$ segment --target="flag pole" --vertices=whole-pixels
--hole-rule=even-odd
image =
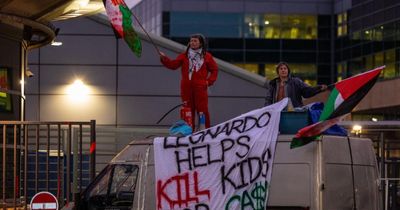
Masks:
[[[327,89],[331,90],[332,89],[333,89],[336,83],[331,83],[333,84],[327,85]]]
[[[148,33],[144,28],[139,20],[133,12],[132,14],[133,16],[139,25],[145,33],[149,39],[152,44],[155,48],[159,55],[161,55],[161,53],[159,49],[155,44],[153,40]]]

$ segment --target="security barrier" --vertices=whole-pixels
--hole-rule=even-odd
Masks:
[[[0,208],[4,209],[17,207],[26,209],[32,196],[38,192],[43,191],[49,191],[57,197],[60,207],[67,205],[73,200],[79,199],[79,194],[95,176],[96,135],[96,122],[93,120],[86,122],[35,122],[13,121],[0,121],[0,131],[2,138],[0,145]]]

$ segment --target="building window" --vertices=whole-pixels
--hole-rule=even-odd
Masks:
[[[374,66],[376,66],[376,67],[384,65],[384,52],[377,52],[379,53],[375,53],[374,56]]]
[[[285,16],[281,16],[281,27],[282,25],[281,34],[281,38],[286,39],[316,39],[317,37],[317,17],[315,16],[299,15],[289,15]]]
[[[169,36],[172,37],[187,37],[192,34],[197,33],[201,33],[208,37],[213,37],[234,38],[241,37],[242,33],[243,15],[239,13],[216,13],[208,12],[210,13],[196,12],[170,12],[170,18],[169,29],[170,27]]]
[[[298,77],[308,84],[311,85],[316,85],[317,83],[317,79],[316,81],[317,75],[317,69],[315,64],[305,64],[293,63],[289,63],[290,70],[292,75]],[[273,78],[277,77],[276,70],[276,64],[265,64],[265,74],[267,79],[270,80],[275,79]]]
[[[268,14],[252,14],[232,13],[222,13],[210,12],[206,13],[192,12],[170,12],[170,19],[169,26],[164,26],[169,28],[169,37],[186,37],[194,33],[202,33],[208,37],[240,38],[238,37],[272,39],[317,39],[317,16],[309,15],[290,15]]]
[[[368,55],[364,57],[365,61],[365,69],[370,70],[368,69],[373,69],[374,67],[374,62],[373,55]]]
[[[281,27],[280,15],[264,15],[264,27],[262,30],[262,34],[263,38],[270,39],[280,39],[281,34],[280,25]]]
[[[256,74],[258,74],[259,68],[258,69],[258,64],[251,64],[247,63],[245,64],[241,63],[243,64],[233,64],[235,65],[244,69],[245,69],[250,72]]]
[[[391,49],[384,52],[385,62],[386,67],[383,71],[383,75],[384,79],[388,79],[393,78],[397,76],[396,73],[396,63],[395,59],[396,55],[395,53],[395,49]]]
[[[260,38],[260,30],[263,26],[262,24],[262,20],[261,15],[256,14],[253,14],[249,15],[245,15],[245,23],[244,29],[245,27],[245,34],[244,32],[245,37],[254,38]]]
[[[277,78],[276,68],[276,64],[265,64],[265,75],[267,80],[271,80],[275,78],[276,76]]]
[[[337,66],[337,81],[340,81],[346,78],[347,76],[347,63],[345,62],[340,62],[342,63],[338,63]]]
[[[261,38],[272,39],[317,39],[317,17],[309,15],[287,15],[267,14],[263,15],[257,14],[249,14],[245,16],[245,37]]]
[[[348,30],[347,21],[347,12],[344,12],[337,15],[337,36],[339,37],[347,35],[348,33],[347,28]]]
[[[361,57],[357,57],[359,58],[355,58],[349,61],[349,69],[348,76],[353,76],[362,72],[365,71],[365,66],[364,59]]]
[[[399,76],[399,67],[396,63],[396,54],[395,49],[392,49],[380,52],[369,55],[355,58],[349,61],[350,66],[349,70],[351,75],[355,75],[362,72],[373,69],[377,67],[385,65],[386,67],[383,72],[380,76],[384,79],[391,79],[395,77]],[[344,76],[343,72],[345,68],[345,63],[338,63],[338,80],[343,78],[339,78],[341,72]]]

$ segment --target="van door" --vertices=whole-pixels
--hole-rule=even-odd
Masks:
[[[324,184],[323,193],[323,210],[351,209],[376,210],[381,209],[378,185],[379,175],[377,171],[377,167],[376,160],[371,140],[358,138],[352,138],[346,139],[333,136],[325,136],[323,139]]]

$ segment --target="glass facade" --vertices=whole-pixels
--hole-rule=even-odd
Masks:
[[[274,39],[317,39],[317,17],[310,15],[289,15],[267,14],[249,14],[244,17],[245,22],[244,27],[244,36],[247,37],[257,38]]]
[[[332,28],[330,20],[331,16],[266,14],[262,13],[255,14],[235,13],[200,12],[164,12],[163,35],[183,44],[188,43],[188,35],[196,33],[202,33],[208,38],[209,50],[217,57],[239,66],[251,72],[259,74],[269,79],[276,76],[274,68],[270,68],[281,61],[288,62],[293,71],[294,75],[299,76],[310,84],[327,83],[331,83],[331,70],[330,66],[331,56],[331,47],[329,43]]]
[[[264,76],[268,79],[273,78],[275,74],[273,66],[280,61],[287,62],[296,69],[293,73],[312,84],[330,84],[334,82],[382,65],[387,65],[380,79],[392,79],[400,76],[400,20],[396,14],[400,11],[400,2],[393,0],[358,0],[352,2],[348,10],[341,11],[337,14],[326,15],[316,14],[296,14],[266,13],[225,12],[163,11],[163,35],[186,45],[189,34],[202,33],[208,38],[209,50],[217,57],[242,67],[250,71]]]
[[[347,35],[339,33],[339,28],[344,26],[343,22],[343,18],[339,18],[342,14],[337,15],[337,37],[335,45],[336,47],[336,60],[337,80],[384,65],[386,66],[381,75],[381,79],[392,79],[400,76],[400,20],[392,19],[384,19],[388,16],[381,12],[375,13],[368,13],[359,9],[374,7],[379,11],[387,11],[390,16],[393,7],[397,7],[400,12],[400,6],[386,6],[376,1],[357,1],[351,10],[348,12],[349,18],[348,24],[351,29]],[[372,19],[367,25],[360,25],[360,20],[366,21]],[[381,24],[374,18],[381,19]],[[371,23],[376,23],[372,26]]]
[[[335,41],[335,60],[337,76],[336,79],[340,80],[348,77],[380,66],[385,65],[386,67],[380,77],[381,80],[388,80],[400,77],[400,20],[397,14],[400,10],[400,2],[392,0],[381,1],[381,0],[358,0],[352,2],[352,7],[347,11],[336,16],[336,27],[337,31]],[[353,120],[370,120],[373,118],[380,120],[398,120],[400,115],[399,106],[381,109],[362,111],[352,114]],[[343,26],[347,26],[347,33],[343,33]]]
[[[191,34],[197,33],[201,33],[208,37],[222,37],[227,38],[238,37],[242,37],[243,31],[243,15],[239,13],[215,13],[193,12],[171,12],[169,16],[170,20],[168,24],[169,32],[168,36],[173,37],[186,37]],[[164,24],[164,28],[168,25]]]

